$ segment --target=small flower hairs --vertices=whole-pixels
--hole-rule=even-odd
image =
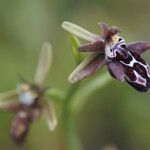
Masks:
[[[82,39],[89,41],[90,42],[86,44],[79,47],[79,52],[88,52],[90,53],[77,67],[71,74],[68,79],[70,83],[74,83],[87,77],[93,74],[97,71],[99,70],[106,65],[107,68],[111,76],[120,81],[123,82],[124,80],[130,85],[134,88],[139,91],[144,92],[148,91],[150,87],[150,67],[141,56],[141,54],[150,49],[150,42],[144,41],[135,42],[130,44],[125,43],[125,39],[119,36],[120,30],[119,30],[115,27],[110,27],[105,23],[98,23],[98,24],[102,30],[102,36],[96,35],[76,25],[69,22],[64,22],[62,25],[63,28],[72,34]]]
[[[43,83],[47,75],[51,65],[52,57],[52,51],[50,43],[46,42],[42,47],[34,79],[33,83],[31,83],[25,80],[21,77],[21,83],[17,86],[17,90],[12,91],[2,94],[1,93],[0,108],[14,113],[14,118],[13,118],[10,130],[11,135],[14,141],[18,143],[19,144],[23,143],[30,127],[30,124],[34,122],[42,115],[45,119],[50,130],[52,131],[56,128],[57,122],[55,110],[52,102],[47,100],[45,94],[48,88],[47,87],[43,87]]]

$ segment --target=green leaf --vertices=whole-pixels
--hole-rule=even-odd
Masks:
[[[78,49],[80,46],[80,40],[79,42],[78,38],[71,34],[70,33],[68,37],[71,47],[72,53],[74,57],[77,64],[79,64],[81,60],[81,55],[78,51]]]

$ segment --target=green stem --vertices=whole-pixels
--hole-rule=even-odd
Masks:
[[[94,78],[93,78],[85,83],[75,95],[73,98],[71,106],[71,109],[75,114],[78,113],[87,101],[89,96],[96,91],[101,89],[108,85],[109,83],[113,81],[111,76],[106,72],[105,72],[103,73],[102,73],[98,76]]]
[[[63,125],[67,140],[69,148],[69,150],[82,150],[82,149],[79,138],[78,137],[75,127],[74,118],[75,117],[72,113],[70,105],[73,98],[72,97],[74,96],[78,89],[79,85],[78,83],[76,84],[75,84],[69,87],[68,91],[64,100],[63,113]]]
[[[84,86],[78,90],[79,88],[79,84],[77,83],[69,87],[67,94],[64,100],[63,115],[63,124],[69,146],[69,150],[82,150],[82,147],[76,131],[75,124],[75,116],[74,116],[82,107],[86,102],[88,98],[87,97],[95,91],[104,87],[113,80],[112,79],[106,72],[96,77],[84,84]]]

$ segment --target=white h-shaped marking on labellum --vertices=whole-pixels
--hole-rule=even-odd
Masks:
[[[150,42],[144,41],[135,42],[130,44],[126,44],[124,39],[118,35],[120,31],[115,27],[110,27],[105,23],[98,23],[102,30],[102,35],[100,36],[92,33],[86,30],[79,26],[69,22],[64,22],[61,27],[70,33],[82,39],[89,41],[90,43],[85,44],[79,47],[79,52],[88,52],[89,54],[77,67],[71,74],[68,79],[70,83],[74,83],[87,77],[93,74],[99,70],[106,65],[108,70],[111,75],[111,76],[120,81],[124,81],[125,80],[133,87],[137,90],[142,92],[146,92],[150,87],[150,80],[149,65],[141,58],[141,54],[150,49]],[[139,79],[143,79],[144,80],[139,80]],[[143,81],[145,81],[144,85]]]

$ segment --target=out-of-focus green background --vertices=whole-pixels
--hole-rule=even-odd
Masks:
[[[67,77],[74,68],[74,64],[69,45],[67,41],[65,32],[61,29],[61,23],[64,21],[69,21],[82,26],[91,31],[99,34],[100,32],[96,22],[103,21],[111,25],[115,25],[119,27],[123,30],[122,36],[124,36],[127,42],[139,40],[150,40],[150,8],[149,10],[150,0],[65,0],[11,0],[1,0],[0,3],[0,85],[0,93],[15,88],[17,83],[17,73],[21,74],[29,80],[32,80],[36,66],[39,51],[44,41],[49,41],[53,44],[54,54],[53,65],[47,80],[46,84],[54,86],[65,90],[68,86]],[[122,84],[115,80],[114,80],[104,88],[94,93],[88,99],[88,101],[76,117],[76,123],[79,136],[85,150],[99,150],[104,146],[108,144],[115,144],[121,150],[150,150],[150,93],[140,93],[131,88],[125,83]],[[0,110],[0,150],[49,150],[65,150],[65,142],[62,131],[61,123],[59,124],[57,129],[52,133],[49,132],[47,127],[42,119],[38,122],[32,125],[25,144],[22,146],[16,146],[11,139],[9,135],[9,131],[11,120],[13,115]],[[149,63],[150,61],[150,55],[148,52],[145,57]],[[59,104],[56,104],[59,111],[60,109]],[[102,72],[98,72],[97,75],[101,73]],[[60,121],[60,116],[58,112]]]

